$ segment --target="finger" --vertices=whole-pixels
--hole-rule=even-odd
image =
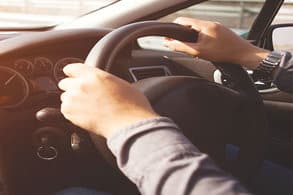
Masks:
[[[63,92],[60,96],[60,99],[62,103],[66,103],[68,105],[72,108],[75,105],[73,101],[79,101],[79,100],[82,96],[82,95],[79,91],[75,90],[69,90],[71,91],[67,91]]]
[[[61,102],[65,102],[67,96],[67,92],[63,92],[60,96],[60,98]]]
[[[78,95],[75,94],[79,94],[77,92],[73,91],[67,92],[67,91],[65,92],[60,95],[61,105],[63,106],[63,110],[64,110],[68,111],[65,113],[70,113],[68,112],[74,109],[76,104],[74,103],[78,101]]]
[[[175,44],[175,41],[177,40],[167,40],[167,39],[163,41],[163,45],[168,48],[174,51],[177,50],[177,51],[181,49],[178,48],[178,46],[181,47],[182,45],[179,46],[179,44]]]
[[[61,112],[66,119],[71,121],[70,118],[72,117],[69,117],[71,112],[70,113],[70,109],[68,109],[72,106],[70,105],[65,101],[62,101],[60,109]]]
[[[164,40],[163,42],[163,46],[164,46],[174,51],[175,51],[176,48],[175,48],[174,44],[171,43],[175,40]]]
[[[175,39],[168,37],[164,37],[163,41],[166,40],[167,41],[171,41]]]
[[[69,89],[76,87],[76,81],[77,83],[76,79],[72,78],[64,78],[66,79],[62,79],[58,84],[58,86],[61,90],[66,91]]]
[[[89,70],[93,67],[90,67],[84,64],[80,63],[73,63],[75,64],[70,64],[66,65],[63,69],[64,74],[68,76],[69,77],[78,77],[89,72],[91,72],[91,70]]]
[[[167,40],[163,42],[164,46],[169,48],[170,49],[174,51],[181,52],[183,52],[194,56],[198,54],[198,51],[197,44],[190,43],[178,41],[177,40],[169,41],[167,41]]]

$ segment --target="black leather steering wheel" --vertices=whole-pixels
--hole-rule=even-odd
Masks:
[[[133,84],[148,97],[155,110],[162,115],[170,117],[179,125],[186,136],[201,150],[208,153],[223,167],[242,180],[246,182],[256,170],[263,159],[266,133],[266,125],[263,108],[262,100],[249,76],[244,69],[237,65],[226,64],[217,65],[229,81],[229,88],[206,80],[202,78],[178,76],[162,77],[146,79]],[[120,51],[138,38],[145,36],[152,36],[154,35],[165,36],[183,41],[194,42],[197,40],[198,33],[191,29],[176,24],[155,22],[141,22],[135,23],[121,27],[111,32],[102,38],[93,48],[90,52],[85,62],[87,64],[107,71],[112,73],[117,72],[128,73],[128,65],[120,67],[115,66],[115,61]],[[114,165],[114,160],[110,153],[106,148],[105,141],[101,138],[95,135],[91,135],[94,142],[107,160]],[[226,159],[225,148],[229,144],[237,145],[240,151],[234,161],[230,161]]]

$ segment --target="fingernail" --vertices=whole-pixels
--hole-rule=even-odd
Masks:
[[[164,40],[168,41],[172,41],[173,39],[168,37],[164,37]]]

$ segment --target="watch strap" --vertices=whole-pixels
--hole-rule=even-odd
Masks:
[[[273,79],[273,72],[274,72],[276,68],[278,68],[281,62],[284,55],[284,53],[282,52],[276,51],[272,51],[266,58],[262,60],[262,61],[256,69],[255,72],[255,76],[257,76],[257,79],[264,82],[271,82]]]

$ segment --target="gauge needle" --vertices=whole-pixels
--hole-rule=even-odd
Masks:
[[[6,86],[18,75],[15,74],[9,78],[4,84],[4,86]]]

